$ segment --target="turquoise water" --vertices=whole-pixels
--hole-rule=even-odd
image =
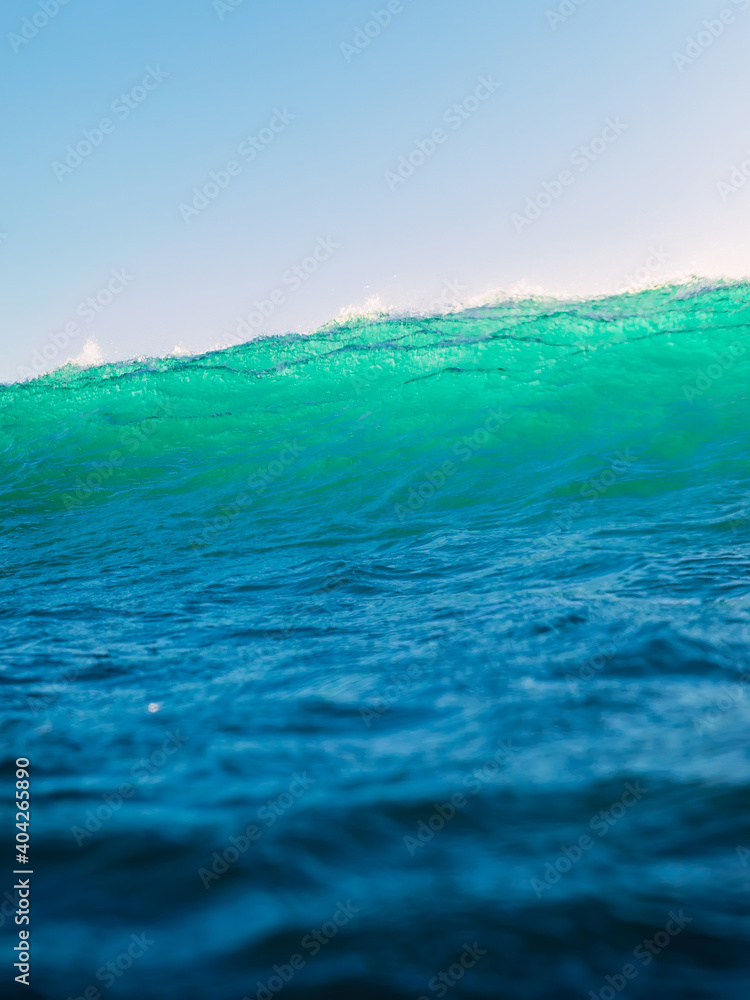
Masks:
[[[4,511],[2,601],[3,757],[31,759],[34,865],[33,986],[24,995],[67,1000],[92,987],[106,997],[230,1000],[234,998],[571,998],[597,996],[732,998],[744,997],[748,968],[750,849],[748,472],[750,285],[705,283],[582,302],[516,301],[430,318],[370,317],[303,336],[271,338],[207,355],[63,369],[34,381],[0,388],[0,455]]]

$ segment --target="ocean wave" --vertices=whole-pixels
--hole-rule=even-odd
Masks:
[[[4,506],[0,615],[3,757],[19,746],[34,764],[36,881],[36,988],[45,999],[80,995],[137,934],[155,942],[112,989],[112,996],[190,1000],[274,997],[283,972],[283,997],[405,999],[438,994],[439,975],[466,959],[451,996],[546,1000],[603,995],[632,963],[640,996],[735,997],[747,972],[748,712],[750,607],[748,477],[750,285],[714,282],[581,301],[517,297],[428,316],[351,315],[314,334],[266,338],[206,354],[67,366],[33,380],[0,387],[0,467]],[[637,950],[667,934],[657,954]]]

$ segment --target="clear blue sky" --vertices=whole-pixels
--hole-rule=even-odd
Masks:
[[[405,0],[389,3],[183,0],[5,0],[0,15],[3,137],[0,260],[3,298],[0,379],[11,382],[45,345],[50,368],[82,352],[109,359],[203,350],[238,340],[237,318],[252,312],[257,299],[268,314],[253,317],[249,334],[313,329],[348,308],[424,309],[445,289],[445,301],[467,301],[495,290],[539,289],[577,294],[614,289],[649,261],[654,281],[689,273],[747,275],[750,184],[722,196],[716,185],[750,155],[749,84],[750,0],[644,0],[547,3],[543,0]],[[190,204],[214,172],[224,187],[197,212]],[[69,346],[50,347],[50,338],[76,322]],[[100,294],[96,309],[79,305]],[[525,210],[539,218],[520,225]],[[541,194],[542,210],[528,207]]]

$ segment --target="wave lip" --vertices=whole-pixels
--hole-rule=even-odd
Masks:
[[[309,338],[335,334],[342,329],[364,330],[376,325],[397,327],[403,323],[485,315],[487,311],[517,315],[521,322],[525,316],[533,316],[540,310],[572,309],[584,312],[612,306],[616,312],[624,308],[628,311],[641,309],[647,313],[663,308],[669,301],[680,302],[687,299],[730,294],[740,305],[745,299],[746,281],[721,278],[710,279],[686,275],[682,280],[665,283],[629,281],[599,294],[583,299],[562,290],[550,291],[523,281],[509,290],[498,289],[477,295],[467,295],[468,288],[457,281],[447,281],[435,298],[416,301],[409,306],[387,306],[376,294],[363,303],[342,308],[336,318],[317,330],[293,334],[259,334],[243,345],[239,336],[234,336],[223,344],[217,344],[207,351],[194,354],[179,341],[167,357],[152,360],[164,361],[168,358],[200,357],[233,350],[257,341],[285,341],[301,336]],[[19,383],[60,371],[68,371],[71,367],[96,368],[111,364],[126,365],[149,359],[104,360],[103,350],[94,337],[89,337],[79,355],[62,360],[63,347],[53,338],[39,351],[31,352],[30,367],[19,366]],[[67,345],[71,337],[62,333]]]

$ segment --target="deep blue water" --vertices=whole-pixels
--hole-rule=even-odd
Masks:
[[[748,464],[750,287],[670,288],[588,303],[521,302],[443,317],[362,321],[307,337],[276,338],[205,356],[73,369],[0,390],[0,446],[4,517],[0,617],[3,759],[9,780],[17,756],[31,760],[32,986],[18,994],[54,1000],[87,996],[157,1000],[340,1000],[652,998],[741,1000],[748,982],[750,850]],[[16,930],[2,909],[8,955]]]

